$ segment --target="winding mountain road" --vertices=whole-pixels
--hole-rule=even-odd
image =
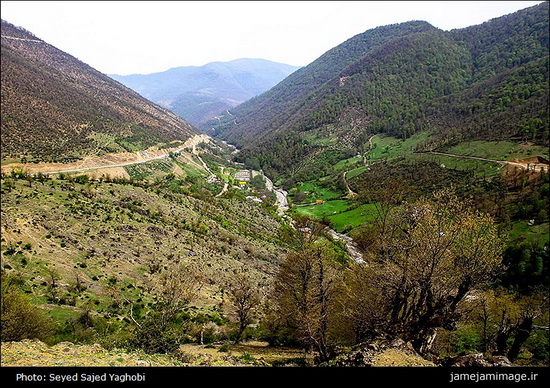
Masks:
[[[168,158],[171,153],[178,153],[186,149],[191,148],[195,153],[196,145],[202,142],[207,141],[208,135],[197,135],[185,141],[184,146],[174,150],[169,151],[160,155],[152,156],[139,160],[115,164],[99,165],[92,166],[88,167],[68,169],[63,170],[51,171],[44,171],[43,174],[53,174],[66,173],[87,171],[99,169],[121,167],[132,165],[140,164],[152,161],[157,160]],[[204,166],[204,161],[199,158]],[[38,174],[40,172],[36,172],[32,175]],[[212,172],[208,170],[212,175]]]
[[[436,151],[418,151],[417,153],[433,154],[438,155],[457,158],[464,159],[470,159],[501,164],[502,165],[507,165],[516,166],[521,168],[535,171],[539,171],[544,170],[548,171],[548,165],[541,163],[524,163],[511,161],[507,161],[497,160],[480,157],[464,155],[459,155],[455,154]]]

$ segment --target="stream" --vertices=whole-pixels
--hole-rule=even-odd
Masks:
[[[351,259],[360,264],[365,263],[362,254],[353,239],[347,235],[337,232],[331,228],[327,227],[327,232],[333,239],[337,240],[341,240],[345,241],[347,250],[349,255]],[[274,186],[272,181],[266,176],[262,174],[264,176],[266,183],[266,188],[270,191],[274,192],[276,196],[279,215],[283,215],[289,208],[288,203],[288,194],[284,189],[278,188]]]
[[[351,259],[360,264],[365,263],[365,262],[359,249],[353,239],[347,235],[337,232],[327,226],[327,233],[335,240],[343,240],[346,244],[347,251]],[[266,189],[276,194],[276,202],[278,209],[278,215],[283,216],[289,208],[288,199],[288,193],[284,189],[276,187],[273,183],[263,172],[259,172],[265,179]],[[238,152],[238,149],[234,146],[224,142],[235,149],[234,153]]]
[[[358,248],[356,243],[354,242],[352,238],[347,235],[339,233],[330,228],[327,227],[328,232],[334,239],[339,240],[344,240],[346,243],[347,250],[350,257],[353,260],[357,263],[361,264],[365,263],[362,254]]]
[[[266,176],[263,173],[262,175],[265,179],[266,189],[272,192],[276,195],[276,201],[279,212],[279,215],[282,215],[289,209],[287,196],[289,196],[287,192],[281,188],[275,187],[272,181]]]

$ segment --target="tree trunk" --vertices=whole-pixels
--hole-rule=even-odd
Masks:
[[[496,337],[496,351],[493,353],[496,355],[502,356],[506,355],[507,346],[507,342],[511,334],[511,329],[505,328],[507,329],[500,329]]]
[[[516,360],[523,345],[527,340],[532,332],[533,326],[533,317],[525,317],[517,328],[516,331],[514,341],[510,350],[507,355],[508,359],[512,362]]]
[[[428,328],[417,334],[415,338],[411,341],[414,349],[421,355],[426,355],[431,349],[435,340],[438,331],[434,328]]]

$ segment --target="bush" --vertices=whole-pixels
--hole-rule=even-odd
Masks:
[[[164,330],[151,321],[146,321],[142,327],[138,329],[133,339],[131,340],[130,345],[138,349],[140,349],[149,354],[162,353],[170,354],[175,352],[183,342],[180,335],[169,330]]]
[[[482,339],[480,334],[475,328],[467,326],[459,327],[453,336],[454,338],[453,349],[456,354],[467,353],[475,353],[479,352],[482,348]]]
[[[223,346],[222,344],[218,350],[218,352],[229,352],[230,349],[228,344],[223,344]]]
[[[550,355],[549,336],[547,332],[543,330],[536,330],[532,336],[528,339],[526,343],[526,347],[532,354],[534,359],[542,361],[546,361],[550,359]]]
[[[44,341],[50,334],[52,330],[51,320],[41,310],[36,308],[31,302],[29,298],[16,288],[11,287],[3,281],[1,296],[1,341],[19,341],[23,339],[30,339],[37,338]]]

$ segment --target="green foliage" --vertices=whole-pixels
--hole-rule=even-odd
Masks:
[[[250,181],[250,185],[251,185],[257,190],[264,190],[266,186],[265,185],[265,178],[261,175],[255,175]]]
[[[550,343],[548,331],[544,330],[535,330],[534,334],[526,341],[525,347],[532,353],[533,357],[537,360],[550,360]]]
[[[473,327],[466,325],[461,325],[452,335],[452,354],[469,354],[478,352],[482,348],[482,344],[483,340],[480,331]]]
[[[218,352],[226,353],[229,352],[230,346],[229,348],[229,344],[223,344],[219,347]]]
[[[503,262],[507,269],[506,273],[502,277],[502,285],[523,293],[528,293],[537,287],[549,284],[549,270],[548,266],[550,262],[548,242],[544,245],[540,245],[535,242],[529,243],[524,242],[510,245],[504,253]]]
[[[149,354],[160,353],[174,353],[178,348],[180,344],[184,343],[184,339],[181,331],[176,328],[161,328],[155,321],[156,317],[152,317],[146,321],[137,329],[135,334],[130,342],[130,346],[140,349]]]
[[[419,132],[432,133],[417,149],[434,149],[444,146],[453,146],[467,139],[484,140],[514,140],[532,141],[547,146],[549,138],[548,103],[548,4],[544,3],[480,25],[446,32],[422,22],[412,22],[376,28],[354,37],[334,48],[308,66],[297,71],[268,92],[237,107],[232,115],[222,118],[220,126],[213,122],[217,135],[240,146],[239,160],[261,168],[273,179],[285,178],[289,184],[327,175],[329,168],[338,162],[365,150],[367,139],[374,133],[406,140]],[[370,151],[376,159],[386,158],[403,152],[389,145]],[[239,118],[236,125],[233,115]]]
[[[44,340],[49,336],[52,330],[51,321],[44,312],[31,303],[29,297],[22,293],[17,284],[18,280],[12,276],[7,276],[2,270],[1,305],[1,341],[19,341],[23,339],[31,339],[36,338]]]

